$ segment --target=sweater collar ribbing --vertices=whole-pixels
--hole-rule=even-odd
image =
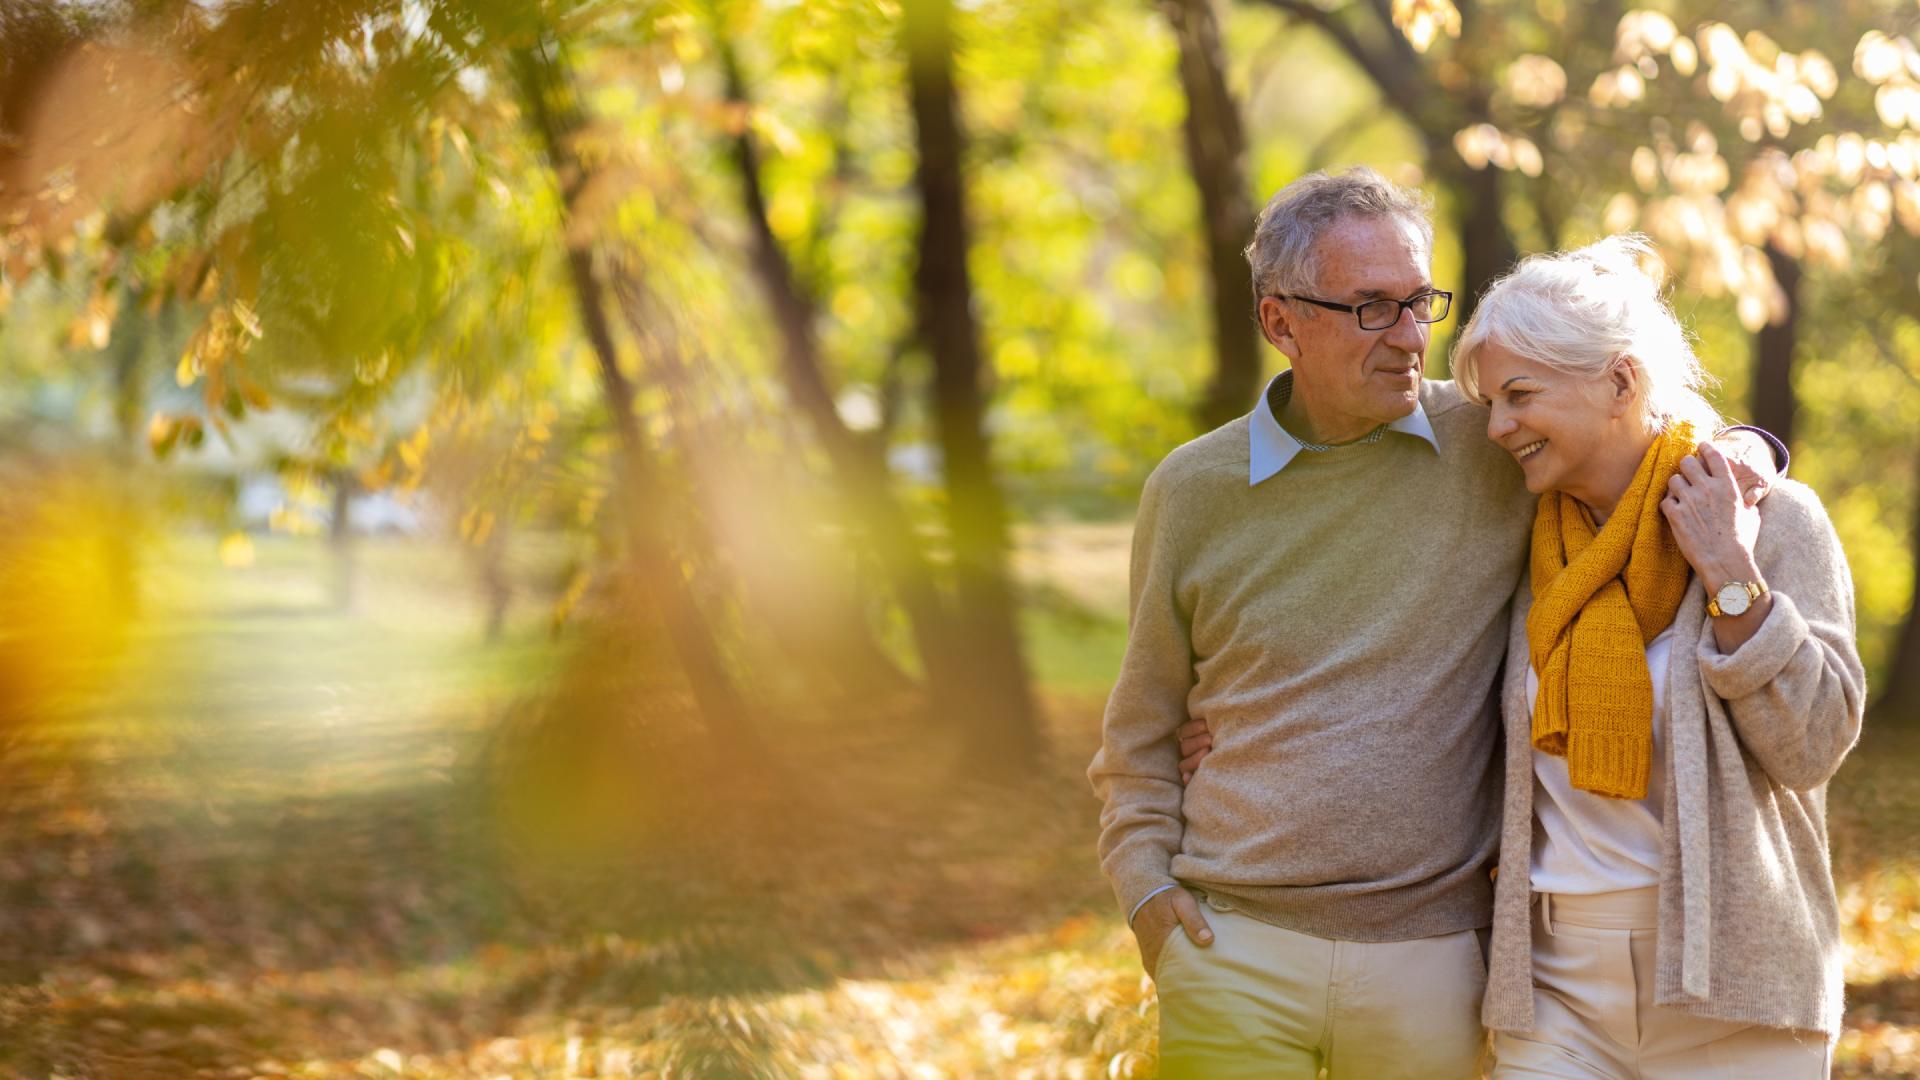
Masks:
[[[1263,391],[1249,418],[1250,486],[1259,484],[1282,470],[1306,447],[1280,425],[1274,412],[1273,401],[1285,402],[1291,397],[1293,372],[1289,369],[1278,374]],[[1440,448],[1435,432],[1422,404],[1416,400],[1414,411],[1386,425],[1386,430],[1399,432],[1423,439],[1438,452]]]

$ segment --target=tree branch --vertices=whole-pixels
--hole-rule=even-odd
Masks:
[[[1411,60],[1389,57],[1363,42],[1350,26],[1308,0],[1265,0],[1269,5],[1321,30],[1372,80],[1391,106],[1424,132],[1429,129],[1425,102],[1444,99],[1415,75],[1420,69],[1417,55]],[[1406,44],[1404,39],[1391,25],[1389,16],[1387,26],[1393,37]],[[1406,53],[1412,54],[1411,46],[1407,46]]]

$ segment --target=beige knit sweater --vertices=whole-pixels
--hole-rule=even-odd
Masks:
[[[1276,474],[1250,484],[1249,421],[1244,417],[1174,451],[1148,480],[1135,526],[1129,641],[1089,778],[1105,802],[1099,851],[1123,913],[1162,884],[1178,880],[1243,913],[1299,932],[1345,940],[1408,940],[1488,925],[1499,800],[1497,686],[1510,592],[1524,565],[1533,504],[1510,457],[1485,439],[1486,414],[1448,382],[1428,382],[1420,396],[1439,448],[1402,432],[1320,453],[1303,452]],[[1215,746],[1204,767],[1183,791],[1174,731],[1191,716],[1208,719]]]
[[[1867,691],[1856,646],[1852,580],[1839,541],[1816,496],[1802,484],[1782,479],[1763,502],[1756,560],[1774,596],[1772,609],[1756,635],[1728,656],[1718,651],[1702,584],[1695,578],[1674,624],[1669,681],[1668,787],[1665,802],[1655,987],[1656,1003],[1705,1017],[1838,1035],[1842,1013],[1842,956],[1825,818],[1826,784],[1858,737]],[[1506,733],[1506,782],[1490,970],[1482,1017],[1489,1028],[1524,1032],[1534,1024],[1529,906],[1534,780],[1526,686],[1528,587],[1515,594],[1502,696]]]

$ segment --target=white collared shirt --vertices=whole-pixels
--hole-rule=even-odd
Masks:
[[[1276,397],[1282,407],[1291,397],[1293,372],[1289,369],[1280,373],[1268,384],[1252,412],[1249,424],[1249,485],[1256,485],[1281,471],[1300,453],[1311,449],[1281,426],[1274,412]],[[1437,452],[1440,448],[1432,424],[1417,399],[1412,412],[1385,425],[1387,431],[1412,435],[1427,441]]]
[[[1663,840],[1662,823],[1667,777],[1665,735],[1667,723],[1666,690],[1673,633],[1671,625],[1647,645],[1645,654],[1653,691],[1652,723],[1654,746],[1645,799],[1616,799],[1576,789],[1571,784],[1565,758],[1534,751],[1535,819],[1531,874],[1532,891],[1584,895],[1645,887],[1659,883]],[[1538,695],[1538,675],[1529,667],[1527,684],[1530,711]]]

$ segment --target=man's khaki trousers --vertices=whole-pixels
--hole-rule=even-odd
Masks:
[[[1197,946],[1177,927],[1161,950],[1155,975],[1160,1000],[1160,1075],[1167,1080],[1231,1080],[1256,1077],[1274,1080],[1314,1080],[1324,1065],[1332,1080],[1465,1080],[1479,1075],[1484,1038],[1478,1015],[1487,972],[1477,931],[1399,942],[1374,943],[1327,940],[1276,927],[1208,903],[1203,908],[1216,937],[1210,947]]]

